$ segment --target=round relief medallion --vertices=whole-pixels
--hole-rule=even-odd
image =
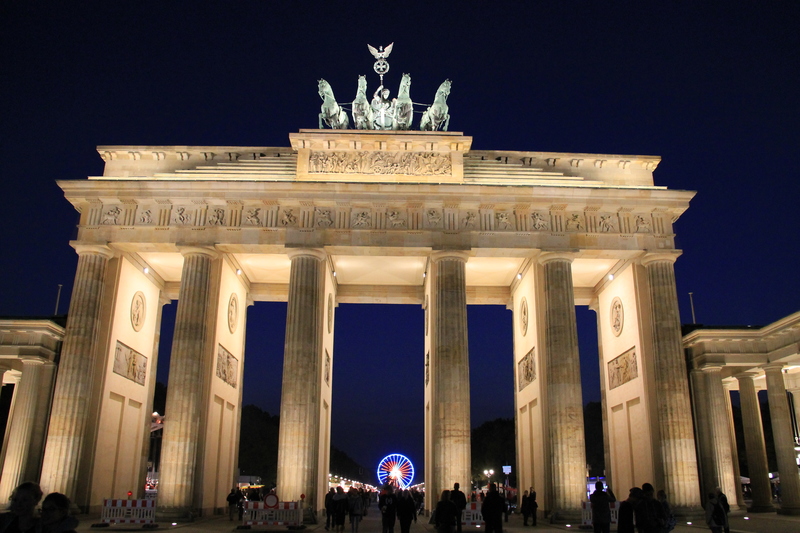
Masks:
[[[234,333],[237,327],[238,319],[238,311],[239,307],[238,300],[236,293],[232,293],[229,300],[228,309],[228,325],[230,333]]]
[[[327,330],[329,334],[332,332],[333,322],[333,303],[332,294],[329,294],[327,304]]]
[[[624,311],[622,302],[619,297],[615,297],[612,301],[611,306],[611,322],[612,330],[615,336],[619,336],[623,330],[624,320]]]
[[[141,330],[144,324],[146,311],[146,302],[144,294],[140,291],[139,291],[134,294],[131,304],[130,313],[131,324],[135,332],[137,332]]]
[[[529,319],[528,306],[526,298],[523,297],[521,301],[520,316],[520,323],[523,336],[527,334]]]

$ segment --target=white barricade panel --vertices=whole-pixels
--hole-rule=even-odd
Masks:
[[[103,504],[101,516],[101,521],[105,523],[150,524],[154,523],[155,519],[156,504],[155,500],[135,500],[105,499]]]
[[[300,526],[302,523],[302,510],[298,502],[280,502],[275,505],[269,505],[263,502],[245,502],[244,506],[243,525],[268,525],[291,526]]]
[[[480,511],[480,503],[476,502],[469,502],[466,507],[462,513],[462,525],[479,525],[483,524],[483,520],[482,515]]]
[[[582,502],[582,525],[592,525],[592,511],[590,502]],[[617,524],[618,520],[618,513],[620,502],[618,501],[610,504],[611,520],[611,524]]]

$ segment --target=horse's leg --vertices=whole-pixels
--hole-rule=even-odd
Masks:
[[[442,131],[448,131],[450,116],[451,115],[447,114],[446,117]]]
[[[323,113],[320,113],[319,116],[319,129],[323,129]]]

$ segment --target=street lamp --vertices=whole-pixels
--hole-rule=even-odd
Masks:
[[[484,470],[484,473],[487,478],[487,487],[490,482],[491,484],[491,477],[494,473],[494,470],[490,469],[486,470]]]

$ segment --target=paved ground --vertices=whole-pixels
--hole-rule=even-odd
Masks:
[[[774,514],[752,514],[738,513],[730,517],[730,524],[732,533],[797,533],[800,529],[800,517],[790,517]],[[209,519],[202,519],[192,523],[178,524],[174,526],[162,523],[156,531],[175,530],[179,533],[200,532],[234,532],[238,523],[229,521],[226,517],[216,517]],[[580,525],[566,524],[551,525],[540,522],[537,527],[523,527],[521,515],[512,515],[503,530],[509,533],[534,533],[538,531],[559,531],[576,529]],[[358,533],[381,533],[381,525],[377,508],[373,505],[361,525]],[[142,531],[142,529],[117,526],[100,529],[90,528],[91,524],[99,521],[97,516],[84,515],[79,517],[82,522],[76,531]],[[704,522],[688,525],[681,521],[674,531],[678,533],[695,533],[708,530]],[[420,517],[419,523],[412,523],[411,533],[434,533],[435,529]],[[254,527],[253,531],[283,532],[288,531],[286,527]],[[324,524],[307,526],[304,533],[325,533]],[[464,533],[479,533],[482,528],[470,527],[463,527]],[[350,526],[346,524],[345,533],[351,533]],[[395,525],[395,533],[399,533],[399,525]]]

